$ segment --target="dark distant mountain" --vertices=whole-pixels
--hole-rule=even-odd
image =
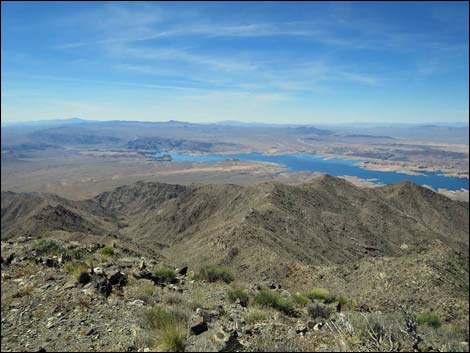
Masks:
[[[352,138],[364,138],[381,139],[396,139],[390,136],[380,135],[356,134],[348,134],[350,135],[345,135],[345,137]]]
[[[303,135],[308,135],[313,134],[315,135],[326,136],[334,134],[334,132],[329,130],[321,129],[316,128],[311,126],[303,126],[301,127],[289,128],[289,131],[296,134]]]

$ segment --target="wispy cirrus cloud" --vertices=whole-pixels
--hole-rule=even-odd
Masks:
[[[409,99],[408,111],[421,100],[426,108],[432,93],[435,101],[441,95],[440,82],[448,83],[446,92],[458,92],[447,99],[453,105],[459,92],[468,92],[468,84],[458,77],[468,77],[468,15],[456,15],[457,5],[431,4],[426,7],[416,4],[410,6],[410,13],[400,10],[408,6],[397,3],[370,4],[362,3],[237,3],[193,4],[184,2],[160,3],[80,3],[72,5],[51,4],[47,11],[36,7],[37,16],[25,16],[32,22],[23,27],[16,25],[25,21],[21,14],[32,7],[20,7],[10,14],[13,19],[8,26],[2,23],[2,36],[10,40],[2,42],[2,53],[10,53],[2,67],[2,76],[21,71],[23,75],[7,80],[19,89],[20,83],[30,91],[49,86],[53,93],[60,95],[68,91],[92,98],[111,93],[134,99],[144,96],[151,102],[165,103],[170,101],[182,109],[197,110],[197,104],[214,106],[216,101],[232,112],[258,111],[261,106],[273,106],[279,102],[286,103],[285,111],[279,104],[271,112],[303,111],[306,116],[324,106],[320,112],[325,115],[333,102],[343,102],[348,112],[364,106],[357,102],[366,96],[369,102],[401,95],[401,99],[383,101],[381,105],[374,103],[379,111],[388,104]],[[11,56],[15,52],[28,54],[22,58]],[[169,114],[178,110],[167,106]],[[208,110],[200,109],[200,117]]]

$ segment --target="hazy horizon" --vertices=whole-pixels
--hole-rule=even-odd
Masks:
[[[364,124],[411,123],[415,124],[468,123],[469,110],[468,29],[468,2],[304,3],[275,2],[271,3],[186,3],[30,2],[2,2],[2,24],[1,107],[2,123],[49,120],[59,117],[76,116],[91,120],[165,121],[174,120],[196,123],[212,123],[231,120],[244,123],[287,124]]]
[[[183,120],[177,120],[173,119],[167,120],[138,120],[116,119],[99,120],[76,117],[71,117],[69,118],[58,118],[34,120],[14,121],[9,121],[2,118],[1,124],[6,125],[46,123],[47,122],[64,122],[76,120],[79,122],[99,122],[130,122],[153,123],[164,123],[175,122],[193,124],[199,124],[203,125],[208,124],[212,124],[257,125],[268,125],[291,126],[309,126],[313,125],[318,126],[351,126],[355,125],[386,126],[402,125],[423,126],[427,125],[446,126],[469,126],[469,121],[452,121],[446,122],[438,121],[430,123],[421,122],[394,122],[390,123],[384,122],[377,122],[355,121],[342,123],[338,122],[299,123],[281,123],[271,122],[253,121],[247,122],[236,120],[222,120],[210,122],[206,122],[202,121],[198,122],[194,122]]]

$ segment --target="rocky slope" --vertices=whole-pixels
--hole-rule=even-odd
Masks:
[[[268,183],[245,187],[233,185],[197,185],[187,186],[140,182],[104,193],[86,201],[71,201],[49,194],[2,192],[1,204],[2,250],[2,350],[37,349],[59,350],[66,341],[70,350],[125,350],[162,349],[149,336],[165,337],[161,329],[142,324],[148,312],[157,307],[184,313],[184,331],[181,335],[186,350],[321,350],[342,349],[367,350],[425,349],[423,341],[434,349],[468,349],[468,251],[468,203],[457,202],[408,182],[370,189],[361,189],[341,179],[322,175],[310,183],[296,186]],[[249,304],[230,300],[234,287],[222,282],[214,283],[201,275],[211,265],[233,273],[236,285],[249,297]],[[267,309],[256,301],[263,287],[270,288],[293,306],[293,310]],[[162,267],[189,268],[167,284],[154,274]],[[439,319],[439,328],[433,328],[415,318],[435,312]],[[384,329],[384,337],[371,340],[371,319]],[[329,297],[311,298],[307,295],[312,288],[323,288],[333,294]],[[318,316],[318,304],[328,307],[329,315]],[[208,329],[196,334],[191,329],[199,324]],[[85,280],[77,280],[77,267]],[[210,317],[201,314],[201,310],[211,312]],[[344,310],[336,308],[340,301]],[[140,261],[145,258],[146,270]]]

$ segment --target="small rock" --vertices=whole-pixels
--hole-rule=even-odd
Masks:
[[[304,335],[308,330],[308,326],[303,323],[298,323],[296,329],[296,333],[299,334]]]
[[[204,318],[201,316],[194,316],[191,318],[190,325],[190,330],[191,334],[196,335],[198,335],[208,330],[208,327],[206,322],[204,322]]]
[[[104,271],[102,267],[94,267],[92,271],[92,273],[99,275],[104,275]]]
[[[133,301],[128,303],[130,305],[142,306],[146,303],[143,300],[137,299]]]
[[[104,276],[100,276],[94,275],[92,278],[96,291],[106,297],[108,297],[112,291],[112,286],[108,279]]]
[[[186,266],[184,267],[177,272],[177,274],[182,276],[186,276],[188,271],[188,267]]]
[[[315,331],[321,330],[324,325],[324,323],[322,322],[315,324],[313,328],[314,332]]]
[[[109,281],[111,284],[112,285],[116,285],[120,288],[124,287],[127,284],[128,280],[127,275],[119,271],[116,272],[110,276]]]
[[[142,271],[146,268],[145,260],[143,259],[142,259],[139,266],[139,270]]]
[[[49,329],[54,327],[53,318],[49,318],[47,324],[46,323],[46,328],[48,328]]]
[[[6,265],[10,265],[13,261],[15,258],[15,254],[13,253],[9,255],[6,259],[5,263]]]
[[[65,284],[63,288],[66,289],[70,289],[76,287],[76,283],[74,282],[69,282]]]
[[[47,258],[44,263],[47,267],[58,267],[58,263],[57,260],[49,258]]]

